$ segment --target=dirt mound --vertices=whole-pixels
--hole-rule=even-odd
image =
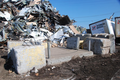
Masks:
[[[45,67],[37,71],[39,72],[35,73],[33,72],[29,74],[31,75],[30,76],[26,76],[26,74],[24,75],[19,75],[13,72],[9,72],[10,67],[11,68],[10,64],[11,65],[9,61],[9,65],[5,65],[6,61],[7,54],[2,55],[4,54],[1,53],[7,53],[1,50],[0,55],[1,55],[0,62],[0,77],[1,77],[0,79],[8,79],[12,80],[19,79],[24,80],[28,79],[35,80],[33,79],[38,80],[36,79],[43,80],[61,80],[65,79],[70,80],[70,79],[77,80],[110,80],[114,75],[120,68],[120,51],[119,53],[120,47],[117,47],[117,49],[118,53],[105,55],[104,56],[98,55],[94,57],[88,58],[84,58],[86,57],[73,59],[71,61],[67,62],[64,63],[60,65],[48,66]],[[6,68],[7,66],[7,70]]]

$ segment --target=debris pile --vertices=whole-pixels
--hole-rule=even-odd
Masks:
[[[7,39],[12,40],[19,40],[32,42],[35,44],[39,42],[40,44],[44,41],[48,39],[57,44],[59,43],[63,44],[65,38],[76,34],[80,34],[80,31],[76,31],[78,30],[71,24],[75,22],[74,20],[70,20],[70,18],[66,15],[62,15],[62,16],[58,13],[60,12],[56,10],[48,0],[2,0],[0,3],[0,25],[1,23],[0,30],[1,34],[0,35],[0,41],[3,41]]]

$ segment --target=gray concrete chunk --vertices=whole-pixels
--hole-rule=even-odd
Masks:
[[[46,64],[45,51],[44,46],[18,46],[13,48],[12,48],[10,53],[9,54],[13,62],[13,64],[17,73],[20,74],[26,73],[27,72],[34,68],[37,69],[39,69],[43,67],[44,66],[46,66]]]
[[[90,38],[86,38],[86,39],[83,44],[84,44],[83,47],[83,48],[88,50],[89,48],[89,41],[91,43],[90,46],[90,50],[94,52],[92,53],[100,54],[104,54],[109,53],[110,48],[111,44],[111,43],[110,39],[98,38],[92,37],[88,37]]]
[[[99,38],[110,39],[111,40],[110,53],[115,53],[116,49],[115,48],[115,36],[112,34],[97,34],[92,36],[95,36],[93,37]]]
[[[80,38],[75,36],[73,37],[71,37],[67,38],[67,48],[72,49],[79,49],[79,42]]]

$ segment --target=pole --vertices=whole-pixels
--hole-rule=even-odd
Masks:
[[[91,48],[91,40],[89,40],[89,52]]]
[[[47,47],[48,55],[48,60],[50,57],[50,40],[48,39],[47,43]]]

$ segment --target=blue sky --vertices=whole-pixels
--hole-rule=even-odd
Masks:
[[[115,17],[119,17],[120,15],[120,0],[49,0],[53,7],[54,7],[58,10],[61,15],[68,15],[72,21],[73,18],[74,20],[78,22],[74,23],[74,25],[81,26],[86,28],[89,29],[89,24],[103,19],[108,18],[108,20],[113,13],[114,13],[113,19],[113,21]]]

